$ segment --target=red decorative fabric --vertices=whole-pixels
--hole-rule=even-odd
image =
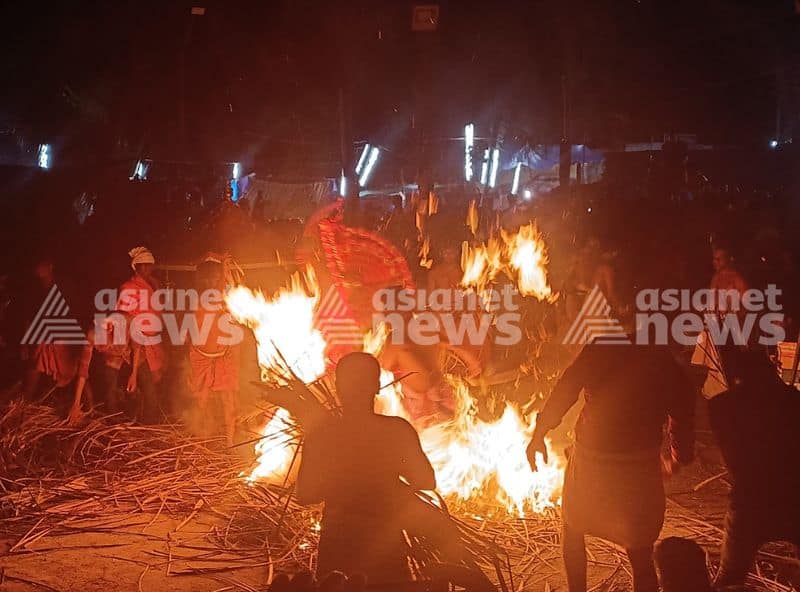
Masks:
[[[414,288],[412,276],[406,260],[396,247],[376,233],[364,229],[347,227],[334,221],[324,221],[319,224],[320,240],[327,268],[336,286],[343,288],[346,301],[354,312],[371,311],[373,294],[379,289],[391,287]]]

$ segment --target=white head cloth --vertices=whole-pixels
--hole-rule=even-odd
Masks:
[[[154,257],[151,251],[145,247],[140,246],[130,250],[128,254],[131,258],[131,266],[134,270],[138,264],[147,263],[155,263]]]

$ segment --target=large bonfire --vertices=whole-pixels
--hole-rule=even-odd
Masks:
[[[509,402],[497,419],[489,420],[479,418],[477,403],[466,383],[459,376],[447,375],[446,379],[455,392],[456,412],[452,418],[433,425],[417,426],[423,447],[435,469],[438,490],[450,503],[467,507],[474,513],[491,513],[499,510],[519,516],[540,512],[559,504],[564,460],[551,450],[550,460],[535,473],[530,470],[525,453],[536,420]],[[323,335],[314,325],[314,313],[319,304],[319,285],[311,268],[293,276],[291,282],[270,297],[240,285],[225,297],[231,315],[254,331],[263,381],[279,386],[296,379],[309,384],[322,380],[329,368]],[[548,302],[554,297],[547,280],[545,243],[532,224],[513,234],[503,235],[502,241],[474,247],[465,246],[462,261],[464,275],[461,286],[481,292],[502,272],[512,279],[521,293]],[[256,447],[257,462],[246,479],[285,482],[296,455],[300,434],[288,411],[278,408],[264,427]],[[376,413],[406,417],[402,389],[391,372],[383,370],[382,389],[376,400]],[[386,337],[386,331],[364,334],[364,351],[379,355]]]

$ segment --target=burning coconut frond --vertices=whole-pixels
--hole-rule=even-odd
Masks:
[[[547,271],[548,258],[545,244],[535,224],[531,223],[521,227],[517,233],[509,234],[503,232],[503,238],[506,245],[509,269],[514,272],[517,286],[522,296],[532,296],[541,301],[553,301],[553,292],[548,282]]]
[[[296,376],[307,384],[325,375],[325,352],[326,344],[321,333],[314,325],[314,313],[319,300],[319,286],[310,265],[303,274],[296,273],[291,277],[289,286],[281,289],[269,299],[260,291],[255,292],[243,286],[236,287],[227,294],[225,300],[231,314],[236,320],[252,329],[257,343],[258,360],[262,371],[262,381],[283,384]]]
[[[337,406],[331,392],[323,386],[312,388],[306,386],[315,383],[324,376],[326,368],[325,348],[326,344],[321,333],[314,325],[314,315],[319,299],[319,287],[312,269],[308,267],[303,275],[296,273],[291,278],[288,286],[277,291],[271,298],[242,286],[233,289],[226,296],[226,303],[233,317],[252,329],[256,339],[258,360],[265,389],[265,398],[278,407],[261,431],[261,437],[255,447],[257,462],[247,478],[250,482],[262,479],[269,481],[284,481],[297,455],[300,434],[296,421],[310,426],[324,418],[328,408]]]
[[[461,287],[474,289],[480,295],[502,273],[514,282],[522,296],[532,296],[540,301],[551,302],[555,300],[555,296],[549,284],[547,271],[548,259],[546,245],[536,225],[532,222],[513,233],[501,232],[502,241],[491,239],[483,244],[472,246],[467,242],[463,242],[461,265],[463,272]]]
[[[477,204],[477,200],[471,200],[469,203],[468,210],[466,218],[466,225],[470,230],[472,235],[476,236],[479,220],[479,216]]]
[[[314,297],[306,294],[299,279],[295,278],[289,288],[278,292],[272,301],[251,292],[240,291],[232,296],[234,316],[253,327],[258,342],[259,360],[265,380],[266,399],[284,409],[274,414],[261,432],[262,436],[256,447],[258,461],[248,478],[252,480],[282,481],[286,479],[294,458],[301,428],[308,427],[336,409],[335,397],[323,379],[325,346],[313,324]],[[456,503],[498,505],[510,514],[520,516],[530,512],[537,513],[558,504],[563,464],[558,455],[552,454],[550,462],[537,473],[531,472],[524,454],[534,426],[515,406],[507,405],[500,416],[492,420],[481,419],[477,412],[477,404],[466,384],[453,377],[448,377],[458,403],[455,415],[451,420],[423,428],[420,433],[422,445],[433,465],[441,493]],[[376,399],[376,412],[408,418],[403,403],[402,389],[391,372],[382,369],[380,393]],[[363,350],[379,356],[388,336],[388,328],[384,325],[364,336]],[[276,317],[281,318],[280,327],[292,327],[279,334],[263,324]],[[283,355],[283,346],[293,353],[291,360]],[[496,257],[487,255],[486,262]]]
[[[426,236],[421,242],[419,250],[418,255],[420,259],[420,266],[426,269],[430,269],[433,265],[433,261],[430,255],[430,238]]]
[[[265,299],[263,295],[240,291],[231,296],[233,316],[252,327],[257,340],[265,394],[267,400],[281,407],[266,424],[256,445],[257,463],[246,478],[250,482],[275,482],[289,477],[299,450],[297,440],[303,430],[313,429],[314,422],[322,420],[323,415],[337,412],[333,395],[328,392],[324,378],[315,369],[324,367],[324,358],[319,358],[325,347],[319,348],[313,325],[313,298],[300,293],[300,282],[295,280],[289,290],[280,290],[272,300]],[[476,568],[480,557],[491,557],[490,564],[498,566],[501,549],[475,535],[470,535],[472,546],[461,545],[467,531],[443,513],[443,508],[421,494],[414,494],[409,488],[408,495],[417,495],[415,515],[406,532],[410,563],[415,566],[417,575],[432,561],[454,562],[471,569],[471,574],[482,574]],[[383,370],[381,374],[381,392],[376,402],[376,409],[382,413],[404,415],[400,388],[391,372]],[[291,324],[294,329],[290,335],[274,336],[264,324],[281,313],[288,315],[300,311]],[[388,335],[387,327],[382,326],[376,332],[365,335],[363,349],[379,355]],[[290,362],[281,352],[281,340],[288,341],[294,355]],[[311,349],[312,359],[302,351],[302,338]],[[266,337],[270,338],[270,346],[266,349],[260,341]],[[306,372],[307,382],[296,369]],[[294,364],[294,360],[303,360],[305,365]],[[489,580],[484,580],[485,588],[490,588]],[[292,415],[298,420],[295,425]]]
[[[512,404],[506,404],[501,417],[491,421],[481,419],[478,415],[476,402],[466,384],[455,378],[449,377],[456,395],[457,409],[455,416],[451,421],[425,428],[420,434],[422,445],[436,472],[438,489],[443,495],[464,503],[497,501],[509,514],[523,516],[528,513],[539,513],[558,504],[560,500],[564,463],[558,455],[550,454],[548,463],[534,473],[530,469],[526,456],[526,448],[535,427],[535,421],[524,417]]]

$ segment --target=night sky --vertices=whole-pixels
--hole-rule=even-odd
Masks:
[[[440,27],[433,33],[411,32],[411,3],[404,1],[293,1],[229,2],[196,0],[192,2],[114,2],[16,3],[3,9],[2,70],[4,83],[0,89],[0,129],[21,131],[33,142],[57,136],[64,147],[100,157],[121,149],[173,160],[235,159],[266,160],[311,160],[332,166],[339,158],[339,92],[342,88],[354,140],[371,140],[409,160],[420,149],[434,155],[448,139],[461,135],[465,121],[476,121],[479,131],[539,143],[558,142],[562,133],[562,100],[565,89],[569,105],[568,132],[571,142],[610,147],[633,141],[661,140],[665,132],[694,133],[708,143],[760,144],[780,133],[791,138],[800,101],[796,86],[798,21],[791,1],[651,0],[441,1]],[[206,16],[190,16],[191,6],[205,6]]]

